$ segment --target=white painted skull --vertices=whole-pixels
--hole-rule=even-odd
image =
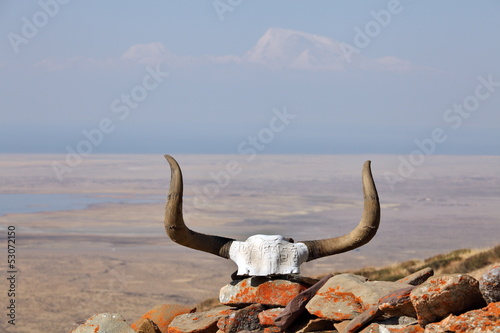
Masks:
[[[276,274],[296,274],[300,273],[300,265],[308,259],[308,250],[306,245],[302,243],[291,243],[285,237],[278,235],[255,235],[248,238],[245,242],[237,241],[233,241],[229,250],[229,258],[237,264],[238,268],[238,275],[264,276]]]

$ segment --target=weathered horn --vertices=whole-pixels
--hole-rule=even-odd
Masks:
[[[364,210],[360,221],[357,227],[348,234],[338,237],[329,239],[310,241],[302,241],[307,247],[309,252],[307,261],[348,251],[359,247],[370,241],[376,233],[380,222],[380,206],[377,192],[370,168],[370,161],[366,161],[363,166],[362,177],[364,200]]]
[[[194,249],[214,254],[229,259],[229,249],[234,239],[204,234],[190,230],[184,223],[182,209],[183,185],[182,173],[178,164],[174,158],[168,155],[164,155],[170,166],[171,170],[171,177],[169,193],[166,205],[164,225],[168,236],[175,242],[181,245]]]

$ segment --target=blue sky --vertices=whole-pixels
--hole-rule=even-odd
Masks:
[[[500,148],[500,3],[496,1],[473,2],[469,1],[237,1],[125,1],[41,0],[37,1],[1,1],[0,6],[0,152],[47,153],[214,153],[242,153],[251,149],[264,153],[382,153],[405,154],[420,150],[423,154],[499,154]]]

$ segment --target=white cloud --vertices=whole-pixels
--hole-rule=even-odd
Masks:
[[[169,67],[176,68],[220,64],[260,65],[276,69],[291,69],[321,71],[344,71],[354,68],[366,70],[385,71],[403,73],[415,68],[410,62],[391,56],[373,59],[359,55],[354,63],[348,63],[342,51],[340,42],[326,37],[293,30],[278,28],[269,28],[253,47],[241,56],[232,55],[216,56],[208,55],[196,57],[178,55],[170,51],[160,42],[144,44],[135,44],[129,47],[119,58],[105,59],[106,60],[78,57],[63,59],[50,58],[37,63],[36,67],[48,70],[62,70],[73,67],[80,68],[106,68],[136,64],[154,66],[158,64],[165,64]]]
[[[414,67],[410,61],[400,59],[393,56],[387,56],[380,58],[376,59],[373,61],[378,67],[377,69],[385,71],[400,72],[400,73],[409,71]]]

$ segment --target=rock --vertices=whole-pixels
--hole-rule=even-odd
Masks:
[[[236,311],[235,309],[227,306],[222,306],[208,311],[183,314],[178,316],[173,319],[168,328],[168,333],[215,333],[217,330],[217,323],[220,318],[227,316]]]
[[[235,333],[244,330],[259,330],[264,329],[260,323],[258,315],[264,310],[264,306],[261,304],[255,304],[247,307],[234,312],[227,316],[220,318],[217,324],[219,331],[227,333]]]
[[[486,305],[479,290],[479,285],[478,281],[468,275],[454,274],[450,274],[432,278],[427,281],[413,290],[410,295],[411,302],[416,310],[418,322],[423,327],[430,323],[438,321],[444,318],[450,314],[460,314],[468,310],[476,309]]]
[[[404,316],[404,313],[411,313],[414,317],[416,316],[415,311],[409,297],[409,292],[415,287],[411,287],[422,283],[435,273],[433,269],[428,267],[420,270],[395,282],[406,283],[412,285],[407,288],[404,288],[389,294],[381,298],[376,306],[370,307],[347,324],[343,325],[343,329],[342,332],[350,333],[359,331],[363,327],[377,318],[384,314],[383,309],[391,315]],[[395,311],[394,307],[405,307],[401,312],[399,309]],[[408,290],[408,293],[401,291],[403,290]],[[404,305],[409,301],[410,305]],[[398,296],[394,294],[398,292]],[[382,310],[380,307],[382,304]],[[408,297],[406,298],[407,293]]]
[[[332,321],[327,320],[319,318],[315,318],[317,319],[312,319],[308,320],[305,324],[302,324],[300,328],[294,326],[293,332],[298,333],[314,332],[331,331],[335,329],[334,324]]]
[[[279,316],[282,312],[284,308],[272,308],[262,312],[258,314],[260,324],[265,327],[266,326],[275,326],[274,322],[275,318]]]
[[[362,333],[424,333],[424,329],[418,325],[389,325],[374,323],[359,332]],[[445,332],[440,332],[443,333]]]
[[[437,333],[448,332],[463,333],[470,332],[476,333],[485,332],[492,333],[500,331],[500,302],[487,304],[489,305],[484,308],[467,312],[458,316],[450,315],[439,323],[428,324],[425,328],[425,333]]]
[[[150,310],[144,314],[130,326],[133,330],[137,331],[141,324],[147,319],[149,319],[155,323],[158,327],[162,333],[166,333],[169,325],[174,318],[182,314],[194,312],[196,309],[193,307],[181,305],[171,304],[160,304],[155,306]]]
[[[416,272],[397,281],[398,282],[405,283],[416,286],[421,284],[427,280],[430,277],[434,275],[434,272],[432,268],[428,267],[427,267]]]
[[[482,294],[487,303],[500,302],[500,265],[495,266],[484,274],[479,281],[479,287]]]
[[[414,286],[409,287],[397,290],[388,295],[381,298],[378,303],[378,308],[386,314],[393,316],[403,316],[416,317],[416,313],[412,303],[411,304],[410,295],[411,291],[416,287]]]
[[[383,311],[379,309],[378,305],[375,305],[366,310],[362,313],[357,316],[347,324],[342,326],[342,330],[338,329],[340,331],[348,333],[358,332],[360,329],[377,318],[383,314]]]
[[[312,299],[320,288],[332,277],[332,275],[328,275],[309,288],[303,291],[292,300],[288,303],[283,311],[275,320],[275,325],[283,329],[289,327],[306,309],[306,304]]]
[[[245,306],[252,304],[261,304],[271,306],[285,306],[295,297],[307,288],[302,284],[285,280],[270,280],[264,277],[252,277],[238,281],[234,281],[227,285],[221,288],[219,298],[221,303],[226,305]]]
[[[70,333],[97,333],[95,332],[104,333],[135,333],[135,331],[128,325],[123,317],[119,314],[106,313],[102,313],[94,316],[90,318],[83,324],[79,326],[74,330]]]
[[[373,306],[377,305],[380,298],[385,295],[395,290],[407,287],[410,285],[396,282],[378,281],[370,281],[366,278],[361,276],[350,274],[339,274],[329,279],[326,283],[317,293],[306,306],[306,309],[312,314],[322,318],[337,321],[341,321],[351,319]]]
[[[262,331],[253,331],[255,332],[262,333],[281,333],[283,332],[279,327],[275,326],[269,326],[271,327],[267,327]]]
[[[353,331],[349,331],[348,328],[349,324],[353,321],[347,320],[339,322],[334,322],[334,326],[337,331],[340,332],[344,333],[353,332],[357,332],[359,331],[359,327],[357,330]]]
[[[137,330],[137,333],[163,333],[154,322],[150,319],[148,319],[146,318],[142,323]]]

